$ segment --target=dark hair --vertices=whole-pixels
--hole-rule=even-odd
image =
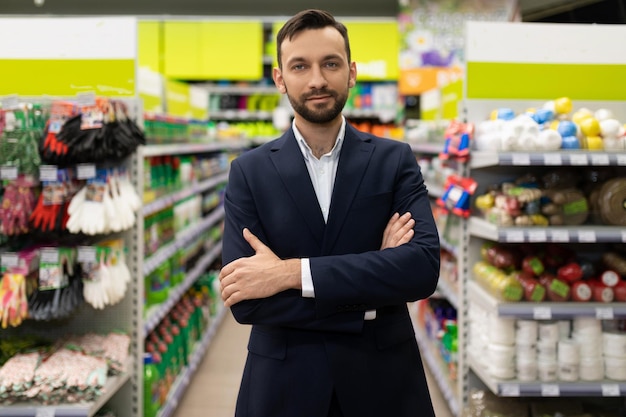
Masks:
[[[281,45],[285,39],[291,40],[297,34],[305,30],[314,29],[321,29],[329,26],[333,27],[341,34],[344,39],[345,47],[349,64],[351,61],[351,55],[347,29],[345,25],[335,19],[329,12],[315,9],[308,9],[298,13],[288,20],[278,32],[276,40],[278,65],[282,69],[281,56]]]

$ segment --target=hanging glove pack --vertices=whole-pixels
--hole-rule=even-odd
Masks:
[[[11,167],[15,169],[13,176],[15,177],[19,174],[30,175],[36,175],[41,161],[38,146],[43,131],[46,115],[40,106],[22,104],[12,109],[3,111],[3,116],[5,121],[5,125],[0,138],[0,167],[7,168]]]
[[[38,182],[31,177],[21,175],[15,180],[6,182],[4,189],[4,193],[0,201],[0,234],[11,236],[28,233],[30,231],[29,218],[34,210],[37,201],[35,188]]]
[[[68,219],[67,209],[70,201],[75,192],[76,187],[76,183],[74,171],[70,169],[61,169],[57,170],[55,166],[51,175],[41,173],[42,177],[49,178],[42,181],[42,191],[30,218],[31,225],[33,229],[43,232],[60,232],[65,230]]]
[[[71,248],[42,248],[39,271],[38,287],[28,299],[29,317],[36,320],[47,320],[66,318],[83,302],[83,284],[80,278],[80,271],[76,259],[76,250]]]
[[[86,185],[76,193],[69,204],[67,211],[68,215],[67,228],[70,233],[83,233],[89,235],[94,235],[127,230],[134,226],[136,218],[135,213],[141,206],[141,201],[134,189],[126,173],[119,170],[98,170],[95,178],[88,180]]]
[[[95,247],[95,257],[92,262],[87,262],[81,263],[82,278],[83,284],[83,295],[86,302],[96,309],[102,309],[107,306],[114,305],[121,301],[124,297],[131,278],[130,272],[125,261],[123,241],[119,240],[116,240],[101,244]]]
[[[58,125],[49,122],[47,133],[41,144],[41,152],[43,160],[51,164],[64,165],[82,163],[95,163],[113,160],[119,161],[134,152],[138,145],[145,144],[145,137],[143,133],[129,116],[126,105],[122,102],[105,98],[97,98],[94,105],[80,107],[78,112],[74,112],[74,107],[59,112],[65,117],[58,131],[54,132]]]

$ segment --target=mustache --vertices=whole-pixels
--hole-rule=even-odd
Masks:
[[[303,95],[303,98],[306,99],[316,96],[329,95],[333,97],[336,95],[333,91],[325,89],[315,89],[317,90],[312,90],[306,94]]]

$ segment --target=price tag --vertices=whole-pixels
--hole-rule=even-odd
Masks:
[[[35,417],[54,417],[55,415],[55,409],[50,407],[41,407],[36,409]]]
[[[54,182],[58,181],[58,171],[57,166],[49,165],[41,165],[40,168],[40,180],[43,181],[54,181]]]
[[[559,397],[560,395],[560,389],[558,384],[542,384],[541,387],[541,395],[544,397]]]
[[[551,309],[550,307],[543,306],[539,306],[537,307],[533,307],[533,318],[537,320],[548,320],[552,318]]]
[[[18,168],[13,166],[3,166],[1,167],[0,168],[0,177],[1,179],[10,180],[14,180],[18,178]]]
[[[530,230],[528,234],[528,241],[531,242],[546,242],[547,240],[547,234],[545,230]]]
[[[620,388],[618,384],[603,384],[601,385],[602,395],[604,397],[617,397],[621,396]]]
[[[607,320],[611,320],[614,319],[614,311],[612,307],[596,307],[595,312],[596,318],[601,320],[603,319]]]
[[[569,231],[565,230],[553,230],[555,231],[551,231],[551,240],[554,242],[569,242],[570,238],[569,237]]]
[[[570,157],[570,164],[574,166],[579,166],[588,165],[588,159],[586,154],[571,154]]]
[[[19,263],[19,259],[17,254],[15,253],[4,253],[0,255],[0,266],[7,268],[17,267]]]
[[[519,397],[520,395],[520,388],[518,384],[503,384],[501,387],[501,396],[508,397]]]
[[[620,153],[621,154],[617,154],[617,165],[622,166],[626,165],[626,154]]]
[[[505,234],[505,241],[508,242],[524,242],[524,232],[521,230],[510,230],[512,231],[507,231]]]
[[[512,165],[515,165],[526,166],[530,165],[530,156],[529,154],[521,153],[513,153],[512,156]]]
[[[44,249],[41,251],[40,258],[40,263],[52,263],[56,264],[59,263],[59,253],[58,249]]]
[[[97,262],[96,249],[95,247],[86,246],[82,246],[78,248],[77,254],[77,258],[78,262],[93,263]]]
[[[544,155],[544,165],[561,165],[563,164],[561,154],[559,153],[549,153]]]
[[[93,164],[80,164],[78,165],[77,166],[77,177],[79,180],[86,179],[91,179],[96,177],[96,166]]]
[[[19,108],[19,99],[18,95],[14,94],[10,94],[12,95],[5,96],[0,103],[2,104],[2,108],[6,110],[15,109]]]
[[[76,96],[76,101],[79,106],[95,106],[96,104],[96,97],[95,92],[84,92],[82,93],[77,93]]]
[[[595,166],[602,165],[609,165],[609,155],[607,154],[592,154],[591,157],[591,164]]]
[[[577,236],[578,234],[578,241],[581,242],[588,243],[592,243],[596,242],[596,235],[595,231],[578,231]]]

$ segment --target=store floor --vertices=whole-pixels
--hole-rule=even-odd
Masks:
[[[246,356],[246,348],[250,327],[238,324],[234,319],[231,314],[227,314],[207,352],[178,407],[174,417],[233,417],[240,379]],[[434,380],[428,373],[428,369],[425,365],[436,417],[453,417]]]

